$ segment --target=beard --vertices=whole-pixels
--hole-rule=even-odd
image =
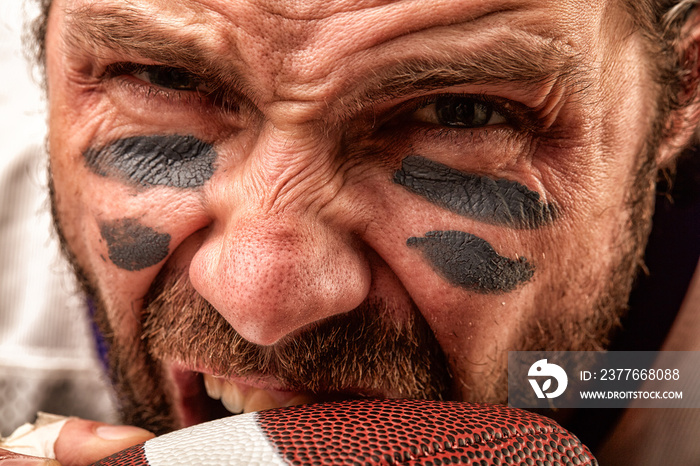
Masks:
[[[550,309],[543,322],[530,322],[525,332],[526,337],[516,351],[604,351],[610,343],[611,337],[620,327],[620,320],[628,312],[628,302],[639,270],[645,269],[644,261],[645,249],[651,229],[655,203],[657,172],[656,155],[659,145],[658,134],[654,133],[648,139],[636,160],[637,164],[633,172],[633,180],[626,196],[627,217],[621,220],[617,234],[613,241],[611,250],[617,252],[611,267],[594,278],[603,286],[598,289],[591,288],[590,293],[596,297],[591,309],[584,313],[578,312],[579,319],[558,318],[562,312],[570,312],[566,309]],[[553,296],[566,296],[571,292],[568,280],[564,278],[555,283],[549,294]],[[547,302],[543,300],[535,304],[541,309],[548,309]]]
[[[190,367],[204,367],[221,377],[272,376],[290,390],[310,393],[432,399],[456,398],[458,393],[469,393],[464,401],[503,402],[507,401],[507,350],[496,356],[485,372],[451,376],[450,365],[446,357],[429,325],[415,306],[400,322],[391,317],[408,313],[394,311],[381,299],[368,300],[351,312],[326,319],[285,338],[272,346],[255,345],[242,338],[218,312],[193,289],[184,271],[174,271],[165,266],[147,293],[141,314],[141,336],[128,343],[112,325],[111,314],[96,288],[80,268],[61,232],[60,221],[56,215],[55,196],[51,188],[55,224],[64,250],[87,294],[95,305],[95,321],[108,346],[108,365],[124,421],[161,434],[179,427],[174,410],[173,394],[169,392],[164,362],[176,360]],[[547,317],[528,324],[519,331],[520,336],[509,350],[526,351],[579,351],[604,349],[625,311],[636,272],[640,266],[651,225],[656,171],[653,148],[648,144],[638,160],[626,203],[629,215],[619,229],[612,268],[594,281],[601,284],[595,291],[596,299],[592,308],[582,309],[556,307],[550,301],[573,293],[565,276],[553,284],[541,301],[533,304],[541,309],[548,309]]]
[[[126,423],[143,427],[157,433],[164,433],[179,427],[174,415],[172,394],[168,393],[163,361],[176,361],[190,367],[203,367],[221,377],[271,376],[287,390],[317,395],[409,398],[441,400],[449,397],[450,372],[445,356],[429,326],[416,310],[400,321],[386,317],[392,314],[383,300],[368,300],[351,312],[331,317],[268,346],[255,345],[242,338],[220,313],[195,291],[185,273],[169,272],[164,269],[154,282],[146,298],[141,316],[141,340],[133,345],[118,345],[104,306],[97,303],[95,314],[97,325],[108,340],[111,375]]]

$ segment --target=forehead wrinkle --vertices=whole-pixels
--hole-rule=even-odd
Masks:
[[[401,95],[409,91],[435,88],[443,82],[442,87],[458,84],[478,84],[522,81],[526,83],[556,81],[573,76],[578,67],[572,49],[565,42],[523,31],[513,30],[506,16],[526,7],[526,2],[516,0],[478,5],[466,11],[455,12],[454,8],[432,9],[428,20],[411,8],[404,9],[396,8],[398,3],[383,4],[358,16],[356,11],[339,13],[332,18],[316,21],[304,30],[307,35],[284,55],[276,79],[276,99],[305,101],[322,100],[325,105],[343,115],[346,102],[353,110],[362,107],[364,103],[381,97]],[[475,49],[481,41],[481,49],[469,54],[460,50]],[[311,24],[291,21],[296,28]],[[347,98],[348,90],[354,94]],[[434,39],[441,33],[441,40]],[[368,90],[364,94],[357,89]]]
[[[334,0],[336,1],[324,0],[317,1],[309,0],[287,0],[283,1],[275,0],[256,0],[257,6],[269,14],[275,16],[287,19],[305,21],[312,21],[326,19],[336,14],[367,9],[385,5],[392,3],[396,3],[396,0]]]
[[[272,100],[328,101],[339,87],[336,82],[347,81],[345,74],[354,75],[356,66],[350,65],[352,73],[339,69],[353,56],[361,56],[362,50],[376,50],[378,45],[434,29],[468,23],[474,23],[502,13],[517,11],[529,4],[529,0],[498,0],[485,3],[473,0],[434,0],[429,3],[406,0],[393,1],[371,0],[328,2],[326,12],[333,10],[333,15],[315,15],[316,7],[305,2],[276,2],[274,7],[264,1],[252,1],[233,6],[220,0],[209,5],[224,17],[238,17],[239,27],[246,29],[247,39],[255,44],[255,54],[246,57],[249,61],[264,55],[268,61],[270,75],[256,77],[256,84],[269,83],[271,92],[267,94]],[[244,26],[240,18],[251,18]],[[284,10],[284,16],[274,12]],[[363,59],[372,60],[371,55]]]
[[[516,11],[524,5],[523,0],[502,0],[498,2],[491,2],[486,5],[469,0],[462,2],[469,5],[469,8],[455,8],[454,4],[461,3],[456,0],[452,3],[439,0],[430,3],[430,14],[425,14],[426,3],[406,1],[372,4],[361,10],[340,11],[332,16],[318,20],[288,21],[289,27],[301,33],[294,47],[288,48],[284,61],[293,78],[301,77],[301,82],[314,85],[327,79],[328,69],[318,57],[331,57],[330,64],[354,57],[362,57],[362,51],[374,51],[385,45],[403,38],[417,36],[437,29],[468,24],[472,25],[503,13]],[[322,66],[308,66],[319,62]]]

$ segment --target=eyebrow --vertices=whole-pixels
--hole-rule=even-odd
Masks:
[[[67,27],[62,30],[62,39],[68,47],[85,51],[98,58],[101,50],[111,50],[126,55],[136,55],[142,58],[170,66],[182,68],[215,84],[224,84],[228,87],[244,88],[243,76],[239,69],[229,60],[221,60],[221,56],[202,43],[199,35],[185,28],[155,20],[144,12],[127,6],[108,5],[88,6],[66,11]]]
[[[423,91],[439,89],[462,85],[473,85],[517,83],[535,85],[559,82],[579,90],[585,89],[585,76],[589,70],[584,65],[578,54],[563,42],[520,31],[509,31],[507,35],[497,35],[480,47],[467,50],[436,50],[433,56],[398,59],[373,70],[371,77],[363,76],[356,86],[345,86],[350,91],[328,103],[339,113],[350,114],[381,102]],[[97,7],[91,5],[67,11],[68,27],[61,31],[66,45],[88,51],[96,56],[102,48],[128,54],[136,54],[142,58],[184,69],[204,79],[215,88],[225,90],[224,98],[231,96],[239,100],[244,96],[253,100],[243,70],[245,65],[228,57],[222,61],[221,56],[201,42],[200,35],[185,28],[152,20],[151,16],[135,8],[104,4]]]
[[[562,42],[512,30],[508,36],[500,37],[477,49],[452,51],[433,57],[421,57],[405,59],[379,69],[362,87],[360,93],[352,98],[355,105],[361,105],[362,101],[380,102],[424,91],[464,85],[493,85],[518,83],[524,85],[543,86],[553,83],[570,88],[572,92],[584,92],[587,87],[587,77],[591,69],[584,64],[579,54]]]

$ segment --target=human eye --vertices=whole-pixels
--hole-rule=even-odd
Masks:
[[[143,80],[144,82],[167,89],[182,91],[205,91],[205,84],[198,78],[187,71],[182,69],[167,66],[155,65],[141,66],[140,69],[134,70],[131,74],[134,78]]]
[[[493,103],[481,98],[471,96],[451,95],[442,95],[426,102],[412,113],[411,118],[417,122],[453,128],[478,128],[509,123],[507,118],[498,111]]]
[[[120,118],[130,118],[135,121],[162,126],[174,125],[184,125],[190,127],[195,124],[202,124],[210,130],[212,120],[225,121],[228,126],[237,130],[248,124],[250,116],[254,115],[255,107],[243,96],[213,73],[196,72],[181,65],[160,63],[143,63],[140,58],[118,57],[109,57],[91,64],[89,86],[91,98],[104,98],[109,105],[114,106]]]
[[[148,94],[164,97],[183,96],[188,93],[195,93],[199,95],[208,95],[212,93],[212,87],[208,85],[204,79],[184,69],[165,65],[149,65],[125,62],[119,62],[108,66],[105,71],[105,77],[125,79],[133,86],[141,86]]]
[[[542,124],[536,110],[522,102],[515,92],[506,93],[507,89],[498,89],[498,93],[493,92],[485,93],[444,92],[415,96],[398,102],[392,101],[376,107],[373,114],[368,114],[367,123],[372,129],[368,132],[373,140],[388,144],[391,149],[386,155],[393,154],[397,157],[410,154],[419,154],[457,169],[467,170],[477,166],[479,171],[485,171],[487,166],[498,165],[502,170],[503,164],[518,160],[518,155],[531,148],[534,138],[540,137]]]

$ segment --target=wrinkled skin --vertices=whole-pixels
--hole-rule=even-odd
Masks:
[[[133,68],[105,73],[107,66],[122,62],[176,66],[135,50],[103,47],[98,39],[79,41],[74,34],[86,21],[71,19],[87,4],[97,13],[121,1],[61,0],[53,8],[47,40],[51,164],[56,218],[67,248],[111,326],[113,350],[129,353],[133,367],[162,369],[162,377],[141,380],[127,373],[132,386],[164,394],[168,429],[189,423],[182,378],[191,371],[224,374],[163,350],[146,357],[138,345],[144,301],[159,273],[179,275],[247,342],[272,348],[332,317],[350,312],[364,303],[381,300],[386,321],[401,323],[417,312],[426,323],[443,352],[450,375],[449,385],[439,396],[468,400],[503,401],[506,351],[526,348],[585,349],[601,348],[606,334],[624,307],[647,230],[654,169],[669,152],[648,143],[656,108],[641,38],[631,31],[624,12],[610,2],[463,0],[421,2],[366,0],[285,2],[211,0],[130,2],[135,13],[159,24],[160,31],[196,47],[221,83],[214,86],[189,82],[182,90],[160,75]],[[515,182],[538,194],[542,202],[556,207],[556,216],[529,228],[488,221],[489,213],[462,215],[414,193],[393,178],[405,158],[416,155],[464,173]],[[89,151],[132,136],[191,135],[215,150],[212,172],[199,182],[190,168],[166,173],[165,182],[139,166],[126,174],[125,162]],[[449,259],[457,247],[438,245],[439,265],[407,241],[434,231],[462,231],[484,240],[501,256],[533,265],[502,290],[456,284],[451,275],[472,277]],[[418,80],[392,74],[398,63],[419,59],[456,65],[471,60],[478,65],[513,52],[513,47],[556,50],[561,60],[534,50],[530,56],[551,76],[528,80],[506,66],[507,79],[481,77],[470,68],[459,76],[426,86],[396,86],[390,93],[386,83]],[[474,95],[494,114],[473,128],[453,125],[436,111],[436,97]],[[286,387],[273,376],[225,374],[231,381],[277,393],[305,387]],[[156,238],[160,249],[131,247]],[[402,396],[387,386],[372,395]],[[115,234],[136,235],[135,242],[113,240]]]

